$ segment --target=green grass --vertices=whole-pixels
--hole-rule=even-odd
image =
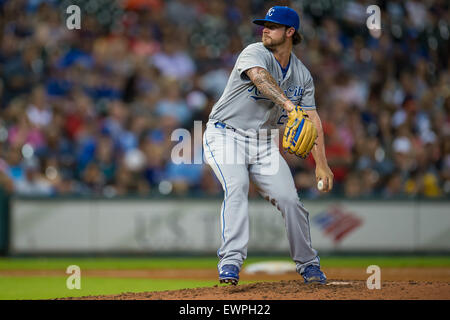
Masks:
[[[0,258],[0,270],[10,269],[21,270],[58,270],[65,269],[70,265],[77,265],[83,270],[89,269],[94,270],[115,270],[146,269],[159,269],[164,268],[185,269],[198,268],[196,269],[216,267],[217,260],[212,258],[80,258]]]
[[[377,265],[381,267],[450,267],[450,256],[371,256],[366,257],[321,257],[321,265],[325,267],[367,267],[370,265]]]
[[[117,278],[91,277],[81,277],[81,290],[74,289],[70,290],[66,288],[67,277],[61,276],[0,276],[0,300],[9,299],[51,299],[59,297],[75,297],[91,295],[100,295],[117,294],[125,292],[133,292],[171,290],[209,286],[216,285],[217,281],[186,280],[174,279]],[[0,261],[0,271],[5,270],[59,270],[64,272],[69,265],[78,265],[82,270],[140,270],[178,268],[176,269],[201,268],[216,268],[217,261],[216,257],[200,258],[189,257],[177,258],[106,258],[102,257],[96,258],[85,258],[81,257],[67,258],[8,258],[2,257]],[[450,267],[450,256],[322,256],[321,265],[325,267],[345,267],[366,268],[370,265],[377,265],[381,267]],[[289,257],[249,257],[245,262],[244,266],[257,262],[274,260],[281,261],[292,261]]]
[[[6,258],[0,258],[0,270],[64,270],[70,265],[77,265],[83,270],[99,270],[104,269],[108,270],[145,269],[162,269],[160,268],[190,269],[215,268],[217,264],[217,258],[213,257],[204,257],[194,258],[190,257],[174,258],[105,258],[101,257],[97,258],[84,258],[80,257],[68,258]],[[322,256],[321,261],[321,265],[325,267],[366,267],[373,264],[386,267],[450,267],[450,256],[356,256]],[[291,261],[290,257],[250,257],[246,260],[245,265],[257,262],[274,260],[281,261]]]
[[[112,278],[92,277],[81,277],[81,288],[69,290],[66,286],[67,277],[38,277],[34,276],[26,277],[4,277],[0,276],[0,300],[19,300],[42,299],[50,299],[66,297],[78,297],[92,295],[107,295],[128,292],[161,291],[210,286],[217,284],[217,281],[208,281],[169,279]]]

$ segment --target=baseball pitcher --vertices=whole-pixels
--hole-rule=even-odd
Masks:
[[[309,71],[292,51],[293,46],[301,42],[301,37],[298,32],[300,21],[298,14],[289,7],[276,6],[269,9],[264,19],[257,19],[252,22],[264,26],[261,42],[250,44],[240,54],[232,71],[222,96],[212,108],[203,138],[205,158],[222,185],[224,192],[224,198],[220,212],[221,234],[221,245],[217,253],[219,258],[218,269],[220,282],[237,284],[239,280],[239,272],[247,255],[247,247],[249,236],[248,195],[250,178],[262,196],[273,204],[281,213],[284,219],[292,259],[296,264],[297,272],[302,275],[306,283],[326,283],[326,277],[320,269],[320,260],[316,250],[312,248],[310,235],[309,214],[299,199],[289,167],[281,155],[273,135],[268,133],[284,125],[283,146],[285,150],[304,159],[311,151],[316,163],[316,179],[322,186],[321,192],[331,191],[333,184],[333,175],[327,163],[324,148],[324,138],[320,119],[316,111],[313,80]]]

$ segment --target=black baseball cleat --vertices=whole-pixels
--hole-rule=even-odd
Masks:
[[[220,283],[224,283],[229,284],[236,285],[238,284],[238,280],[234,279],[220,279],[220,281],[219,279]]]
[[[228,283],[233,285],[237,285],[239,280],[239,269],[237,266],[231,265],[223,265],[219,273],[219,282],[222,283]]]

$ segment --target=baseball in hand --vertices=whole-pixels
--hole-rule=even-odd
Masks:
[[[317,186],[318,190],[322,190],[323,188],[323,181],[321,180],[319,180],[317,184]]]

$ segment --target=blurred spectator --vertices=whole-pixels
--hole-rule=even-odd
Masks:
[[[188,107],[185,99],[182,98],[180,90],[179,83],[175,80],[168,80],[164,85],[162,93],[162,98],[156,105],[156,112],[158,116],[163,117],[171,117],[175,119],[178,126],[186,126],[191,119],[191,111]]]
[[[0,190],[9,194],[12,194],[14,191],[14,185],[13,181],[9,178],[5,172],[0,170]]]
[[[30,159],[24,163],[24,172],[22,177],[16,181],[15,186],[15,190],[17,194],[22,195],[26,195],[31,196],[35,195],[42,196],[49,196],[53,194],[53,189],[51,184],[41,172],[40,169],[40,165],[37,159]]]
[[[345,181],[344,190],[344,196],[347,198],[357,198],[361,196],[362,194],[362,185],[361,180],[358,173],[354,172],[352,172]]]
[[[185,79],[193,75],[195,71],[195,66],[194,62],[190,56],[184,51],[180,48],[178,42],[174,39],[168,39],[162,42],[163,47],[161,51],[153,55],[151,61],[162,74],[167,77],[173,77],[177,79]]]
[[[403,182],[401,174],[398,172],[396,172],[388,177],[387,178],[387,182],[385,187],[383,190],[383,196],[387,198],[404,195],[403,188]]]
[[[45,89],[41,86],[34,88],[31,94],[31,100],[29,105],[27,109],[27,115],[32,125],[40,128],[45,127],[50,124],[53,114],[51,109],[48,105],[46,99],[46,94]]]
[[[302,198],[313,198],[317,196],[318,196],[318,191],[316,185],[316,178],[314,172],[303,171],[297,172],[294,177],[294,180],[296,188],[298,189],[300,194]]]
[[[192,131],[194,120],[208,121],[208,113],[221,94],[236,59],[245,45],[260,40],[261,29],[252,24],[252,19],[264,15],[271,4],[261,0],[222,1],[174,0],[141,0],[111,1],[108,6],[95,7],[87,0],[77,1],[83,13],[82,30],[67,30],[65,23],[65,1],[0,1],[0,30],[2,37],[0,53],[0,184],[17,193],[30,195],[89,194],[112,196],[135,194],[147,195],[151,192],[221,194],[221,186],[205,164],[175,164],[171,158],[173,130],[181,127]],[[282,1],[300,11],[303,42],[295,48],[295,53],[311,71],[316,89],[316,102],[324,127],[328,161],[336,178],[333,193],[351,198],[379,196],[386,197],[407,196],[441,197],[450,195],[450,135],[449,4],[444,1],[385,1],[381,6],[382,32],[368,31],[365,27],[367,4],[363,1],[351,0],[329,6],[320,5],[313,1]],[[293,172],[296,185],[302,197],[311,198],[322,196],[316,189],[313,157],[304,162],[283,153]],[[251,186],[251,196],[258,192]]]

